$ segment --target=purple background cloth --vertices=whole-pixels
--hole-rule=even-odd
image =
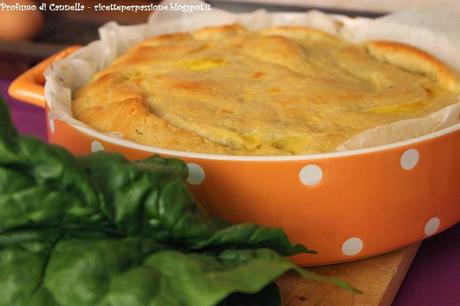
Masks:
[[[460,224],[457,225],[442,233],[424,241],[400,289],[394,301],[393,306],[460,306]],[[11,110],[14,122],[21,133],[30,134],[46,140],[46,134],[45,117],[44,112],[40,108],[15,101],[7,96],[7,88],[10,81],[0,80],[0,95],[6,98]]]

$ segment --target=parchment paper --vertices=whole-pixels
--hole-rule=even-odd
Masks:
[[[446,10],[426,12],[419,9],[399,12],[377,19],[356,18],[334,15],[328,15],[318,11],[311,11],[303,13],[268,13],[260,9],[252,13],[236,14],[216,9],[208,11],[196,11],[192,13],[185,13],[178,11],[162,11],[152,14],[147,24],[132,26],[121,26],[111,21],[99,29],[100,39],[82,48],[73,54],[51,65],[45,73],[45,96],[50,109],[50,118],[63,120],[84,130],[92,130],[89,126],[73,118],[71,110],[72,92],[90,80],[93,74],[109,65],[117,57],[124,53],[131,47],[149,37],[160,34],[182,31],[192,31],[207,26],[213,26],[238,22],[252,30],[256,30],[279,25],[301,25],[320,29],[329,33],[336,34],[352,42],[360,42],[373,39],[381,39],[397,41],[413,45],[434,55],[458,71],[460,71],[460,57],[458,53],[460,49],[460,17]],[[404,120],[381,126],[361,132],[337,147],[338,151],[350,150],[375,146],[410,139],[449,127],[455,126],[460,128],[460,96],[458,102],[421,118]],[[180,1],[181,4],[201,4],[199,0]],[[112,137],[123,138],[119,133],[103,133]],[[127,146],[132,141],[124,140]],[[173,1],[163,1],[166,5]]]

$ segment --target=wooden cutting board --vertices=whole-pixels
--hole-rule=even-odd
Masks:
[[[373,258],[348,263],[319,267],[311,268],[313,271],[324,274],[341,278],[365,293],[361,295],[354,295],[344,290],[328,284],[321,283],[304,280],[293,273],[289,273],[280,278],[277,282],[280,288],[283,306],[308,306],[312,305],[319,306],[365,306],[390,306],[418,250],[420,243],[417,243],[406,248]]]

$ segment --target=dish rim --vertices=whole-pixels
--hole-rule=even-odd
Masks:
[[[84,127],[75,125],[66,121],[61,121],[84,134],[123,147],[156,154],[162,154],[182,158],[188,158],[212,160],[238,161],[245,162],[271,162],[315,160],[326,159],[332,159],[377,153],[391,150],[418,144],[460,131],[460,122],[454,125],[422,136],[401,141],[365,148],[334,152],[318,153],[295,155],[238,155],[232,155],[205,153],[201,153],[182,151],[169,149],[137,143],[123,138],[118,138],[96,130],[90,127]]]

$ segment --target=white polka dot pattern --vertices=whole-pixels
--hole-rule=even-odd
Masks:
[[[426,236],[430,236],[436,233],[436,232],[439,228],[440,224],[440,219],[437,217],[432,217],[426,224],[424,230]]]
[[[104,146],[98,141],[92,141],[91,146],[91,152],[95,152],[102,151],[104,150]]]
[[[314,164],[310,164],[305,166],[300,170],[299,175],[300,180],[304,185],[311,186],[317,185],[322,179],[323,175],[323,171],[322,170],[318,165]]]
[[[204,181],[205,177],[205,173],[202,167],[199,165],[195,163],[187,163],[188,171],[188,176],[186,180],[189,184],[195,185],[199,185],[200,184]]]
[[[414,168],[417,164],[419,160],[419,152],[415,149],[409,149],[402,154],[400,161],[401,167],[405,170],[410,170]]]
[[[361,239],[356,237],[352,237],[344,241],[342,245],[342,253],[347,256],[351,256],[356,255],[361,251],[363,247],[363,243]]]

